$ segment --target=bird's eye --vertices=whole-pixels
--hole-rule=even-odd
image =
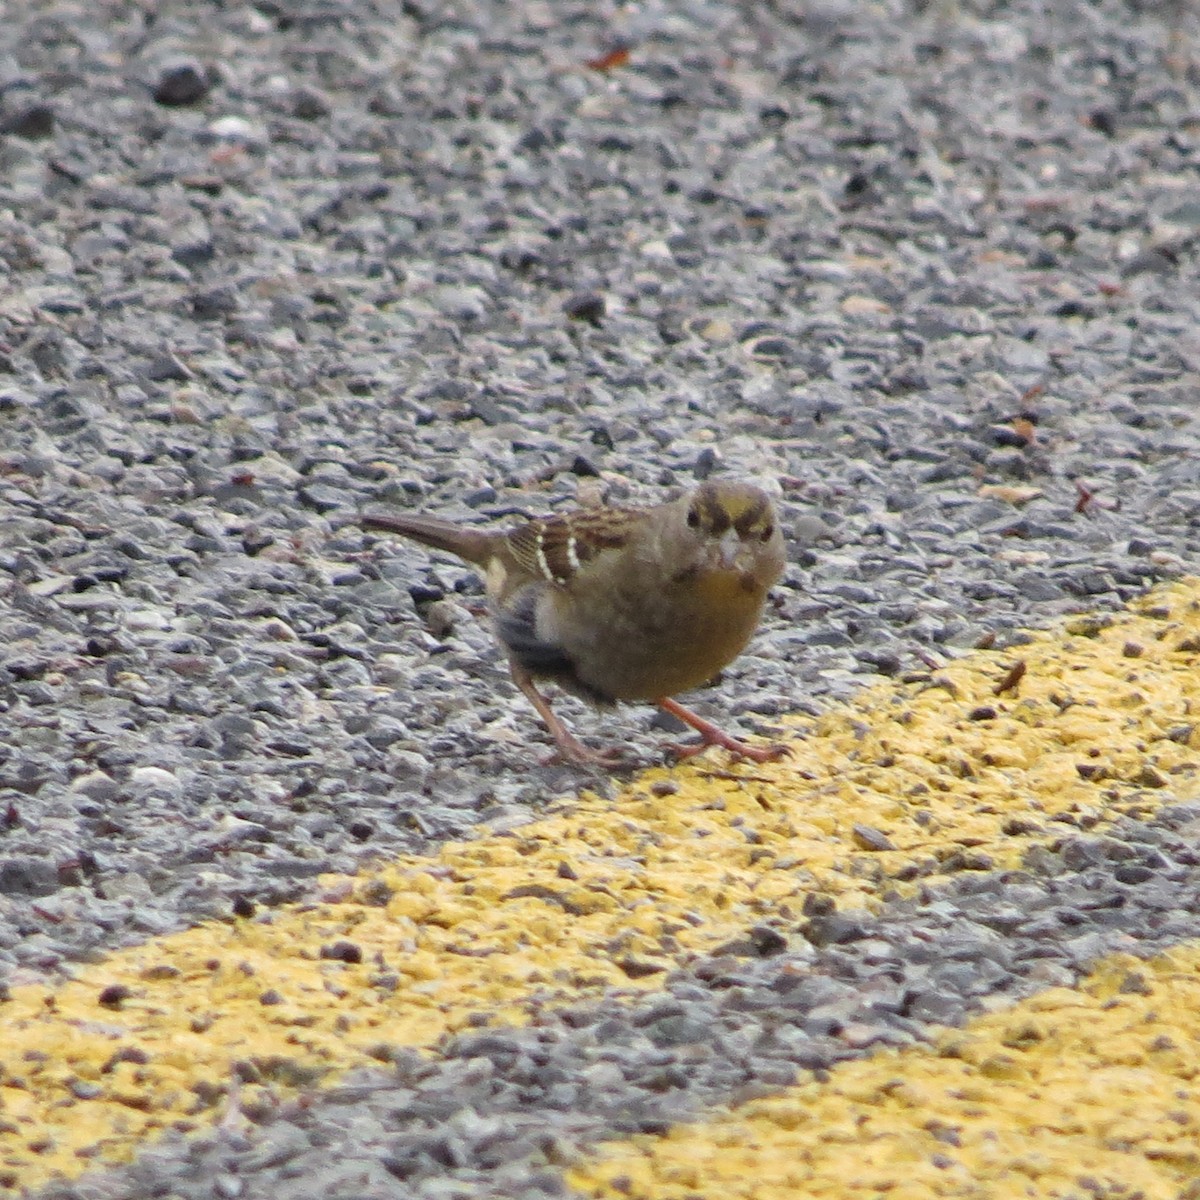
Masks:
[[[774,535],[775,527],[773,523],[768,523],[763,529],[760,535],[760,540],[765,543]]]
[[[693,508],[689,510],[687,517],[687,525],[691,528],[697,528],[700,523],[700,516],[698,510]]]

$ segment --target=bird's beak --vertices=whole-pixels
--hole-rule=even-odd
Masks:
[[[741,539],[735,528],[729,528],[721,537],[718,544],[719,563],[723,569],[732,570],[737,566],[742,547]]]

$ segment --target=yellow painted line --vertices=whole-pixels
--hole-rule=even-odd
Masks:
[[[941,1036],[937,1043],[842,1064],[822,1082],[810,1079],[786,1093],[658,1138],[640,1137],[601,1149],[593,1161],[570,1172],[566,1181],[587,1197],[650,1200],[719,1197],[723,1200],[851,1200],[886,1196],[887,1200],[1074,1198],[1117,1200],[1197,1200],[1200,1186],[1200,948],[1190,944],[1151,962],[1124,957],[1106,961],[1080,989],[1055,988]]]
[[[324,902],[270,912],[253,921],[210,924],[114,954],[58,988],[20,980],[0,1007],[0,1187],[31,1188],[55,1175],[79,1175],[93,1162],[127,1160],[142,1140],[165,1128],[195,1129],[219,1117],[231,1078],[241,1080],[240,1105],[271,1103],[279,1091],[387,1056],[390,1047],[432,1047],[439,1037],[476,1024],[522,1022],[540,1008],[652,989],[663,970],[713,949],[762,921],[791,928],[814,891],[836,896],[843,907],[871,904],[896,882],[968,866],[1015,865],[1032,842],[1059,836],[1055,814],[1087,829],[1124,811],[1152,812],[1159,797],[1196,796],[1199,735],[1186,733],[1200,709],[1200,580],[1160,590],[1132,611],[1101,619],[1082,618],[1013,651],[971,654],[922,685],[878,687],[807,728],[791,762],[748,768],[711,756],[679,771],[651,770],[614,802],[588,797],[518,830],[445,846],[435,856],[404,858],[370,878],[329,880]],[[1026,670],[1014,689],[995,694],[1019,658]]]

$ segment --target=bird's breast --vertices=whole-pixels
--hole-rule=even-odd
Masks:
[[[618,700],[639,701],[684,692],[705,684],[742,651],[759,623],[766,591],[751,577],[739,571],[704,571],[678,582],[670,582],[662,594],[649,599],[642,593],[613,598],[602,620],[564,623],[560,633],[581,679],[597,690]]]
[[[739,610],[745,607],[756,609],[762,606],[762,590],[756,579],[748,572],[736,570],[700,571],[682,581],[693,594],[695,605],[703,610],[718,612],[727,609]]]

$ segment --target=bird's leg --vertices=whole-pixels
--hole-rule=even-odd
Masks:
[[[517,686],[534,707],[558,746],[557,755],[559,759],[584,765],[612,768],[622,762],[621,751],[614,749],[603,751],[592,750],[577,739],[552,709],[549,702],[538,690],[529,674],[513,662],[511,666],[511,675]]]
[[[697,730],[702,739],[697,743],[683,745],[674,743],[668,746],[669,751],[681,759],[691,757],[714,745],[725,749],[736,756],[758,762],[768,762],[777,760],[792,753],[788,746],[780,744],[759,747],[748,744],[734,737],[669,697],[659,697],[654,702],[657,706]]]

